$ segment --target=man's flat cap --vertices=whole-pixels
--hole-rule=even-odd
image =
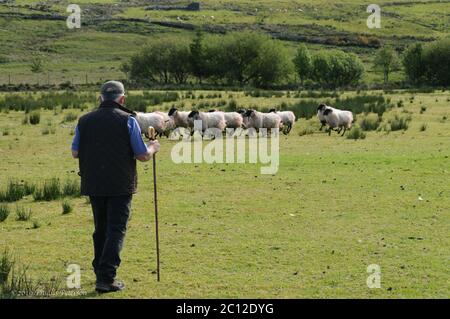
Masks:
[[[108,81],[103,84],[101,88],[101,94],[104,95],[114,95],[125,94],[125,91],[124,86],[121,82],[117,81]]]

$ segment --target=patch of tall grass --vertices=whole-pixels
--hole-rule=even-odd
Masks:
[[[62,184],[58,178],[54,178],[46,180],[41,184],[36,186],[36,188],[33,194],[34,201],[50,201],[58,199],[64,196],[77,197],[81,196],[79,182],[74,179],[67,179]]]
[[[408,129],[410,121],[411,121],[411,117],[408,113],[408,115],[401,115],[395,114],[392,118],[388,119],[388,124],[391,131],[406,130]]]
[[[76,113],[72,112],[67,112],[69,113],[64,114],[63,121],[63,123],[70,122],[72,122],[78,119],[78,115]]]
[[[9,205],[4,204],[0,204],[0,222],[4,222],[8,217],[10,214],[10,210],[8,206]]]
[[[25,207],[21,206],[17,206],[16,209],[16,220],[19,221],[26,221],[30,220],[32,213],[31,209],[26,209]]]
[[[62,213],[63,215],[71,213],[73,211],[73,207],[71,203],[67,200],[65,200],[67,199],[63,200],[61,206],[62,204]]]
[[[49,296],[47,297],[55,296],[59,289],[60,282],[61,281],[54,277],[47,281],[34,281],[28,273],[28,267],[18,263],[11,253],[6,248],[0,257],[0,299],[14,299],[20,297],[32,297],[36,298],[38,296],[42,297]]]
[[[19,200],[23,198],[24,196],[31,195],[34,191],[36,187],[33,183],[27,182],[22,183],[17,181],[13,179],[10,179],[7,184],[5,189],[0,191],[0,202],[14,202]]]
[[[367,131],[373,131],[377,130],[380,125],[382,121],[381,117],[374,113],[369,113],[365,115],[358,121],[360,126],[362,130]]]
[[[29,114],[29,123],[33,125],[36,125],[40,123],[40,117],[41,119],[40,112],[38,111],[34,111]]]
[[[46,180],[41,186],[37,187],[33,195],[35,201],[51,201],[57,199],[61,196],[61,191],[60,182],[58,178],[51,178],[53,179]]]
[[[363,130],[359,125],[354,125],[351,129],[347,134],[347,139],[354,139],[352,140],[364,139],[366,138],[366,134]]]

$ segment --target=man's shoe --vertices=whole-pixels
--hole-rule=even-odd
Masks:
[[[97,281],[95,290],[100,293],[104,293],[120,291],[124,289],[125,289],[125,285],[123,282],[115,280],[113,283],[106,283],[98,282]]]

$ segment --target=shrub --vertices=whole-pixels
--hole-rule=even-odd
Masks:
[[[80,196],[80,186],[78,181],[73,179],[74,180],[66,180],[63,185],[62,191],[62,195],[67,196],[72,196],[76,197]]]
[[[25,196],[33,194],[36,188],[36,185],[32,183],[26,181],[23,185],[24,195]]]
[[[22,120],[22,125],[26,125],[29,124],[29,116],[27,115],[26,114]]]
[[[380,125],[381,121],[381,117],[374,113],[370,113],[363,117],[359,123],[359,127],[360,126],[362,130],[367,131],[372,131],[377,130]]]
[[[421,106],[420,113],[421,114],[423,114],[427,109],[427,107],[425,106]]]
[[[424,123],[420,126],[420,130],[421,132],[426,131],[427,127],[427,125],[428,124]]]
[[[55,178],[52,178],[52,179],[45,181],[42,187],[36,187],[35,191],[33,194],[34,200],[37,201],[43,200],[48,201],[54,200],[60,197],[61,194],[60,185],[59,179]]]
[[[356,125],[351,128],[352,129],[348,132],[347,137],[348,139],[352,139],[356,140],[361,139],[365,139],[366,135],[362,129],[362,128],[357,125]]]
[[[298,134],[300,136],[310,135],[314,133],[314,128],[310,126],[307,127],[302,129],[301,129]]]
[[[62,203],[62,213],[63,215],[71,213],[73,210],[73,208],[70,202],[66,200],[65,199]]]
[[[37,229],[41,227],[41,223],[37,220],[33,220],[32,228],[35,229]]]
[[[29,120],[30,124],[35,125],[39,124],[40,122],[40,112],[38,111],[35,111],[31,112],[29,116]]]
[[[388,122],[391,131],[403,130],[407,130],[409,126],[409,122],[411,121],[411,116],[409,115],[401,115],[395,114],[393,118],[389,119]]]
[[[238,107],[238,106],[237,102],[233,99],[231,99],[228,103],[227,108],[226,106],[226,111],[229,112],[236,111]]]
[[[51,134],[55,134],[56,130],[56,129],[51,120],[48,120],[46,126],[42,128],[41,132],[42,132],[43,135]]]
[[[7,283],[9,276],[14,265],[14,262],[11,255],[7,249],[5,249],[0,259],[0,285],[2,289],[0,290],[3,290],[4,285]]]
[[[0,204],[0,222],[2,222],[6,220],[10,213],[9,207],[5,204]]]
[[[77,120],[78,116],[76,113],[72,112],[69,112],[65,114],[63,119],[63,123],[66,122],[72,122],[76,120]]]
[[[28,209],[28,210],[21,206],[17,206],[16,209],[16,220],[19,221],[28,221],[31,217],[31,213],[32,215],[31,209]]]
[[[20,200],[25,194],[25,192],[23,186],[18,183],[17,181],[13,180],[9,180],[7,185],[6,190],[0,192],[0,202],[12,202]]]

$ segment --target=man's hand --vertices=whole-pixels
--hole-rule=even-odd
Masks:
[[[147,144],[147,150],[148,150],[147,154],[136,156],[136,159],[142,162],[144,162],[148,161],[152,158],[153,154],[157,153],[160,149],[160,145],[158,141],[156,140],[150,140]]]
[[[155,154],[156,153],[160,150],[160,145],[158,141],[159,140],[150,140],[147,145],[147,147],[151,155]]]

